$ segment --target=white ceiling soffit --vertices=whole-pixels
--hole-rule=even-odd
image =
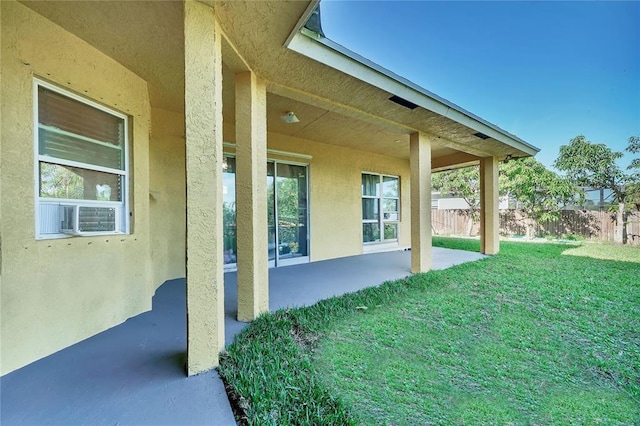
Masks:
[[[314,0],[310,5],[287,41],[285,46],[292,50],[387,92],[409,101],[425,109],[443,116],[532,156],[539,152],[538,148],[471,113],[384,68],[338,44],[303,28],[306,21],[317,5]]]

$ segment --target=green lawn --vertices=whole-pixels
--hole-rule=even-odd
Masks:
[[[234,392],[249,424],[407,424],[640,424],[640,248],[590,245],[577,247],[547,244],[502,243],[500,254],[484,260],[405,279],[322,302],[309,308],[281,311],[263,316],[241,334],[221,362],[221,373]],[[437,238],[433,245],[478,251],[478,241]]]

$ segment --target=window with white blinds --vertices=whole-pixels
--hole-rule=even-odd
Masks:
[[[36,138],[36,197],[37,201],[36,226],[36,237],[46,238],[71,234],[128,233],[129,227],[127,210],[128,166],[128,117],[124,115],[44,82],[36,80],[34,86],[36,96],[35,123],[37,127]]]

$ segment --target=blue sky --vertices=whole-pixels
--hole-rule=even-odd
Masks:
[[[326,36],[336,42],[518,136],[541,149],[536,158],[550,167],[557,156],[560,145],[567,144],[572,137],[583,134],[591,141],[606,144],[616,151],[623,151],[630,136],[640,134],[640,2],[621,2],[411,1],[345,1],[321,0],[322,25]],[[627,154],[620,164],[626,168],[632,157]]]

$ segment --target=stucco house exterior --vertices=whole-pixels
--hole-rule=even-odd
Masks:
[[[223,273],[230,266],[238,271],[238,319],[248,322],[268,308],[268,268],[384,250],[412,248],[411,271],[429,271],[431,259],[430,176],[433,171],[480,163],[482,183],[482,251],[491,254],[499,252],[497,164],[505,158],[535,155],[537,148],[336,44],[305,24],[317,9],[317,1],[271,2],[202,1],[122,2],[4,1],[0,2],[1,36],[1,334],[1,371],[3,375],[149,310],[154,292],[165,280],[187,276],[188,372],[192,375],[215,367],[224,344]]]

